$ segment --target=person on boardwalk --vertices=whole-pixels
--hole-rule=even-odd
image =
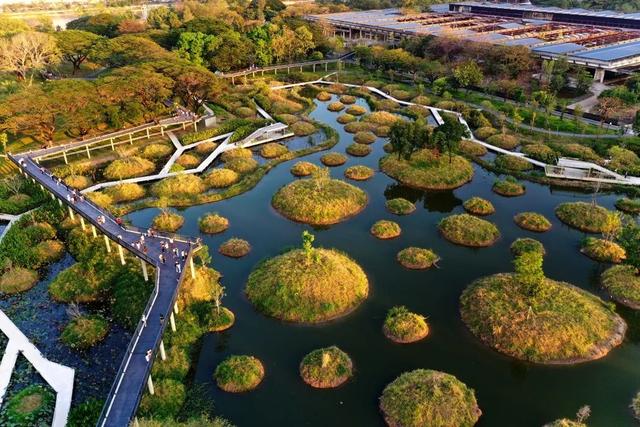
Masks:
[[[175,269],[177,273],[181,273],[181,264],[177,261],[175,261]]]
[[[161,253],[159,256],[159,258],[160,262],[164,265],[166,261],[165,258],[164,254]]]
[[[183,261],[186,261],[187,257],[187,253],[183,250],[181,252],[181,257]]]
[[[152,356],[152,352],[153,353],[151,349],[148,349],[146,353],[145,358],[147,362],[150,362]]]

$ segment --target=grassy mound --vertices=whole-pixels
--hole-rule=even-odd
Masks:
[[[372,152],[372,148],[370,146],[363,144],[355,143],[348,146],[347,145],[346,152],[350,155],[358,157],[362,157],[366,156]]]
[[[581,253],[596,261],[610,263],[622,263],[626,258],[626,250],[616,243],[611,241],[589,237],[583,241]]]
[[[26,291],[32,288],[38,281],[38,273],[32,270],[20,267],[14,267],[9,270],[4,272],[0,278],[0,294],[13,294]]]
[[[168,378],[164,378],[154,381],[155,394],[151,395],[147,393],[144,394],[140,403],[139,410],[140,415],[147,416],[152,416],[161,419],[172,418],[176,416],[185,402],[186,398],[186,390],[184,384],[180,381]]]
[[[368,115],[363,118],[364,121],[377,125],[382,126],[390,126],[402,118],[396,114],[390,113],[386,111],[375,111]]]
[[[482,127],[475,130],[474,134],[477,138],[481,140],[485,140],[492,136],[497,134],[498,131],[495,128],[491,127]]]
[[[390,239],[398,237],[401,233],[401,229],[399,225],[395,222],[387,220],[380,220],[373,224],[370,230],[371,234],[376,237],[383,240]]]
[[[385,202],[385,206],[388,211],[396,215],[407,215],[415,211],[417,207],[413,203],[406,199],[402,198],[393,198],[395,199],[390,199]]]
[[[108,194],[99,192],[92,192],[88,194],[87,195],[88,200],[89,199],[97,205],[101,207],[106,208],[110,207],[113,203],[113,200]]]
[[[0,425],[12,426],[39,426],[48,425],[52,418],[54,410],[56,398],[55,394],[48,388],[38,385],[32,385],[24,388],[9,399],[0,416]]]
[[[174,147],[168,144],[160,143],[154,143],[149,145],[148,145],[142,150],[141,155],[143,158],[155,160],[170,156],[174,152]]]
[[[252,356],[243,355],[239,356],[234,355],[229,357],[217,366],[214,375],[218,387],[227,392],[244,392],[252,390],[256,388],[262,380],[264,376],[264,368],[260,360]]]
[[[205,186],[201,178],[197,176],[189,174],[181,174],[164,179],[152,185],[151,192],[157,197],[193,196],[204,192]]]
[[[377,126],[373,131],[376,136],[381,137],[387,137],[389,134],[391,129],[390,126]]]
[[[145,189],[140,185],[136,183],[122,183],[108,188],[104,190],[104,193],[110,197],[114,203],[124,202],[136,200],[143,198],[145,195]]]
[[[503,154],[505,155],[499,155],[495,158],[494,163],[499,168],[508,170],[513,171],[527,171],[533,169],[533,165],[527,161],[520,157],[509,155]]]
[[[465,246],[474,247],[483,247],[490,246],[495,243],[500,236],[500,232],[494,224],[488,221],[466,214],[458,214],[449,216],[441,220],[438,227],[443,236],[448,240],[454,243]]]
[[[530,238],[518,238],[511,244],[510,249],[511,253],[515,256],[519,256],[527,252],[537,252],[542,255],[546,255],[546,251],[542,243],[537,240]]]
[[[376,136],[373,132],[369,131],[362,131],[355,134],[354,139],[355,142],[361,144],[371,144],[375,142],[376,140]]]
[[[632,214],[636,214],[640,213],[640,199],[621,198],[617,200],[615,204],[616,208],[624,212]]]
[[[347,95],[342,95],[340,98],[340,102],[341,102],[344,104],[354,104],[356,101],[357,100],[355,96]]]
[[[418,341],[426,337],[429,333],[429,329],[425,317],[415,313],[410,312],[405,306],[396,306],[389,310],[384,321],[383,330],[385,337],[397,343],[410,343]]]
[[[420,95],[415,97],[410,101],[415,104],[427,106],[431,105],[431,100],[428,96],[422,95]]]
[[[342,165],[347,161],[347,157],[340,153],[335,152],[331,152],[326,154],[321,157],[321,161],[324,165],[332,167]]]
[[[246,118],[250,117],[255,116],[255,111],[251,108],[243,106],[238,108],[235,111],[235,115],[242,118]]]
[[[178,157],[176,161],[177,164],[187,169],[195,168],[199,165],[201,161],[199,157],[195,155],[189,153],[185,153]]]
[[[246,148],[238,147],[240,148],[236,148],[223,152],[220,159],[224,162],[228,162],[235,159],[242,158],[252,158],[253,153],[250,149]]]
[[[235,316],[232,311],[225,307],[220,307],[219,310],[214,308],[211,313],[208,324],[209,330],[211,332],[220,332],[228,329],[234,324],[235,320]]]
[[[504,149],[511,150],[515,149],[519,145],[519,141],[516,137],[512,135],[502,134],[496,134],[488,137],[486,141],[490,144]]]
[[[607,226],[608,217],[610,212],[606,208],[589,203],[581,202],[561,203],[555,210],[556,216],[564,223],[572,227],[585,232],[596,233],[603,232]]]
[[[228,219],[216,213],[208,213],[199,219],[198,222],[199,228],[201,232],[209,234],[215,234],[220,233],[224,231],[229,227],[229,223]]]
[[[148,175],[154,172],[156,167],[153,162],[144,158],[136,156],[126,157],[127,158],[116,159],[107,166],[104,171],[104,176],[110,180],[117,180]]]
[[[514,220],[516,224],[522,228],[530,231],[539,232],[545,232],[551,229],[552,225],[550,221],[546,217],[541,214],[533,212],[523,212],[514,216]]]
[[[346,113],[337,117],[336,121],[341,124],[347,124],[356,121],[356,117],[354,115],[347,113]]]
[[[222,243],[219,247],[219,252],[223,255],[233,258],[239,258],[244,256],[248,254],[251,249],[251,245],[245,240],[237,238],[232,238]]]
[[[311,386],[317,388],[332,388],[340,386],[352,376],[353,363],[347,354],[335,346],[315,350],[306,355],[301,362],[299,368],[302,379]]]
[[[439,256],[429,249],[414,247],[409,247],[398,252],[397,257],[398,262],[406,268],[413,269],[426,269],[431,267],[440,259]]]
[[[214,294],[220,291],[220,285],[219,280],[221,276],[219,272],[211,268],[200,266],[196,268],[196,277],[194,278],[189,274],[186,275],[181,285],[177,300],[178,306],[183,309],[191,304],[199,302],[211,302],[214,298]]]
[[[462,140],[459,145],[460,152],[468,156],[480,157],[485,155],[488,151],[487,148],[482,145],[472,141],[468,140]]]
[[[602,357],[622,341],[626,327],[624,322],[611,307],[595,296],[572,285],[544,278],[539,290],[535,294],[513,274],[498,274],[476,280],[461,295],[461,309],[462,319],[472,332],[486,344],[498,351],[518,359],[539,363],[562,364],[584,362]]]
[[[347,114],[351,115],[352,116],[359,116],[364,115],[367,111],[364,107],[357,105],[352,105],[346,110]]]
[[[376,124],[360,121],[356,121],[354,122],[348,123],[344,126],[344,130],[349,133],[353,133],[354,134],[358,132],[364,131],[368,131],[372,130],[376,128]]]
[[[385,100],[377,101],[375,105],[377,110],[380,110],[379,112],[394,111],[400,108],[400,105],[396,102],[392,100],[388,99],[383,99]]]
[[[358,181],[363,181],[372,178],[374,174],[374,170],[366,166],[360,165],[355,165],[345,169],[344,174],[346,178]]]
[[[288,114],[284,113],[286,114],[281,114],[278,116],[278,120],[283,123],[290,125],[300,120],[302,120],[297,116],[292,114]]]
[[[86,176],[80,175],[70,175],[65,177],[63,181],[69,186],[76,189],[81,190],[87,188],[93,184],[92,178]]]
[[[62,258],[65,252],[65,247],[63,243],[57,240],[46,240],[37,244],[34,249],[35,254],[37,258],[40,263],[45,264],[57,261]]]
[[[587,424],[569,419],[565,418],[561,418],[563,419],[558,419],[544,425],[543,427],[588,427]]]
[[[526,154],[528,157],[550,164],[555,164],[557,161],[558,155],[553,149],[546,145],[537,143],[535,144],[527,144],[522,147],[522,152]]]
[[[54,300],[60,302],[69,302],[88,303],[100,301],[108,290],[108,284],[98,276],[94,270],[86,269],[82,263],[77,263],[58,274],[49,286],[49,292]]]
[[[600,156],[590,147],[579,143],[572,143],[568,144],[562,144],[557,147],[565,156],[576,158],[583,160],[588,161],[598,162],[602,160]]]
[[[105,338],[109,330],[109,322],[103,316],[97,315],[78,316],[70,321],[64,329],[60,337],[61,341],[66,345],[74,349],[83,350],[94,346]]]
[[[334,250],[319,248],[309,254],[301,249],[295,249],[265,261],[258,265],[250,275],[246,287],[246,292],[250,301],[264,314],[287,321],[316,323],[333,319],[346,314],[359,305],[368,296],[368,280],[361,267],[344,254]]]
[[[332,96],[331,94],[325,91],[321,91],[316,94],[316,99],[317,99],[324,102],[330,100]]]
[[[387,425],[394,427],[424,427],[473,426],[478,420],[481,414],[473,390],[450,374],[432,370],[420,369],[404,373],[386,386],[380,398],[380,408],[383,413]]]
[[[212,141],[208,141],[199,144],[192,149],[198,154],[205,155],[205,154],[209,154],[215,150],[218,146],[218,143]]]
[[[276,143],[269,143],[262,146],[260,150],[260,154],[263,158],[268,159],[276,158],[285,154],[289,152],[288,148],[282,144]]]
[[[619,265],[610,268],[604,272],[601,278],[603,287],[611,294],[612,298],[622,304],[637,310],[640,310],[640,271],[632,265]]]
[[[184,223],[184,217],[176,213],[172,212],[162,212],[153,218],[152,225],[153,228],[161,231],[170,232],[174,232],[178,230]]]
[[[290,172],[295,176],[299,177],[308,176],[316,172],[319,168],[318,166],[312,163],[305,161],[300,161],[291,166]]]
[[[634,398],[632,400],[630,407],[635,418],[640,421],[640,392],[638,392]]]
[[[346,107],[341,102],[337,101],[335,102],[333,102],[327,106],[328,111],[337,112],[342,110]]]
[[[393,154],[386,155],[380,161],[380,169],[386,174],[407,186],[423,190],[442,190],[458,188],[471,180],[473,176],[473,169],[469,161],[460,156],[454,155],[450,162],[448,156],[443,156],[432,150],[422,149],[412,154],[409,160]]]
[[[293,123],[290,127],[291,131],[297,136],[305,136],[310,135],[316,132],[316,127],[312,123],[304,121],[300,121]]]
[[[223,168],[218,168],[213,170],[203,178],[204,185],[210,188],[225,188],[230,186],[236,183],[240,178],[237,172],[229,169]]]
[[[279,189],[272,199],[272,205],[284,216],[294,221],[316,225],[324,225],[333,224],[344,220],[358,213],[365,208],[368,200],[367,194],[362,190],[341,180],[320,177],[294,181]]]
[[[467,200],[463,204],[463,208],[468,212],[475,215],[479,215],[483,216],[493,214],[495,211],[493,204],[489,201],[479,197],[473,197]]]
[[[501,195],[505,197],[514,197],[519,196],[524,194],[526,190],[524,186],[519,183],[514,179],[510,177],[504,180],[498,180],[493,183],[492,189],[495,193]]]

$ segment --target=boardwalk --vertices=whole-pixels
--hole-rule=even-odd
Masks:
[[[55,197],[70,210],[70,215],[79,214],[82,220],[88,221],[96,238],[98,231],[103,234],[108,249],[111,245],[107,239],[116,243],[122,262],[126,262],[122,250],[128,251],[141,260],[143,269],[146,275],[146,264],[152,264],[156,269],[156,279],[154,291],[133,336],[108,397],[99,422],[99,426],[127,426],[133,418],[147,383],[152,388],[149,375],[152,363],[156,350],[160,348],[163,334],[168,322],[173,323],[173,311],[180,283],[189,264],[193,275],[193,254],[199,247],[199,242],[176,237],[172,239],[174,247],[180,252],[184,251],[187,255],[186,260],[179,257],[174,259],[170,253],[166,253],[166,264],[162,264],[159,259],[161,241],[169,242],[171,238],[168,234],[145,239],[149,251],[145,253],[133,246],[144,232],[132,227],[121,227],[113,216],[84,197],[73,203],[68,200],[72,194],[70,188],[54,179],[26,153],[8,156],[20,167],[21,171],[45,187]],[[104,215],[105,221],[101,223],[96,219]],[[147,354],[150,349],[153,356],[148,361]],[[178,262],[179,272],[173,262]]]

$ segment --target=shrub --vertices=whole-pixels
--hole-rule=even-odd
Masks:
[[[110,180],[117,180],[148,175],[154,172],[156,168],[155,164],[147,159],[135,156],[117,159],[110,163],[104,171],[103,175]]]
[[[292,125],[292,124],[297,122],[301,119],[298,116],[290,114],[282,114],[278,116],[278,120],[288,125]]]
[[[289,152],[288,148],[284,145],[277,143],[269,143],[262,146],[260,151],[260,155],[265,158],[268,159],[279,157]]]
[[[324,102],[330,100],[332,96],[331,94],[325,91],[322,91],[316,94],[316,99],[317,99]]]
[[[473,426],[482,414],[478,406],[473,389],[469,388],[452,375],[437,371],[419,369],[404,373],[386,386],[380,399],[380,408],[388,425],[393,426],[415,427],[426,426]]]
[[[67,422],[67,427],[84,427],[90,425],[97,425],[102,409],[104,405],[104,401],[95,398],[91,398],[83,402],[74,406],[69,413],[69,416]]]
[[[519,141],[515,136],[506,134],[497,134],[491,136],[485,141],[490,144],[504,149],[511,150],[515,149],[519,145]]]
[[[212,141],[208,141],[199,144],[193,148],[193,149],[196,153],[201,155],[208,154],[212,152],[218,147],[218,143]]]
[[[490,246],[495,243],[500,236],[500,233],[496,226],[492,223],[468,214],[450,215],[439,222],[439,230],[445,238],[453,243],[465,246],[474,247],[483,247]]]
[[[249,158],[238,158],[229,161],[225,163],[226,168],[234,171],[240,174],[246,174],[252,172],[258,168],[258,163],[255,159]]]
[[[352,116],[359,116],[363,115],[367,112],[366,108],[363,107],[358,105],[351,105],[346,111],[346,113]]]
[[[636,214],[640,213],[640,199],[621,198],[617,200],[615,204],[616,208],[627,213]]]
[[[239,117],[244,118],[248,118],[254,116],[255,116],[255,111],[248,107],[243,107],[240,107],[235,110],[235,114]]]
[[[354,104],[356,101],[356,97],[349,95],[342,95],[340,98],[340,102],[344,104]]]
[[[551,229],[552,225],[550,221],[544,216],[538,213],[532,212],[524,212],[518,214],[514,216],[514,220],[516,224],[522,228],[530,231],[539,232],[545,232]]]
[[[495,166],[499,168],[511,171],[527,171],[533,169],[533,165],[526,160],[520,157],[509,155],[503,154],[496,157],[494,161]]]
[[[610,213],[607,209],[597,205],[583,202],[561,203],[555,210],[556,216],[564,223],[572,227],[585,232],[598,233],[605,231],[606,226],[607,228]]]
[[[329,104],[327,108],[329,111],[336,112],[343,110],[346,107],[340,102],[334,102],[330,104]]]
[[[235,159],[242,158],[252,158],[253,153],[250,149],[246,148],[239,147],[226,151],[221,155],[221,159],[224,163]]]
[[[431,105],[431,100],[428,96],[422,95],[420,95],[415,97],[410,101],[413,102],[415,104],[427,106]]]
[[[13,426],[25,426],[48,425],[52,419],[56,399],[55,395],[50,389],[40,385],[30,385],[10,397],[0,416],[0,425]]]
[[[366,156],[372,152],[372,148],[370,146],[363,144],[358,143],[354,143],[347,146],[346,151],[350,155],[358,157],[362,157]]]
[[[184,384],[179,381],[167,378],[156,381],[154,385],[155,395],[145,394],[140,403],[139,412],[144,416],[152,416],[160,419],[167,418],[173,418],[177,415],[185,401],[186,397],[186,392]]]
[[[634,398],[633,398],[630,406],[632,410],[634,417],[638,420],[640,420],[640,392],[638,392]]]
[[[334,166],[338,166],[344,164],[347,160],[346,156],[340,153],[335,152],[331,152],[326,154],[321,157],[321,161],[324,165],[333,167]]]
[[[183,167],[188,169],[195,168],[199,165],[201,161],[200,158],[192,154],[186,153],[180,156],[176,161],[176,163]]]
[[[134,183],[122,183],[105,189],[104,193],[110,197],[114,203],[130,201],[141,199],[145,196],[145,189],[140,184]]]
[[[196,268],[196,276],[194,279],[190,274],[185,276],[179,292],[177,300],[178,306],[184,309],[189,306],[199,302],[208,302],[214,300],[214,294],[219,293],[221,289],[219,282],[221,276],[219,272],[209,267],[200,266]],[[209,305],[207,305],[207,311],[209,311]]]
[[[414,247],[409,247],[398,252],[397,257],[398,262],[405,267],[411,269],[426,269],[436,264],[439,259],[439,256],[429,249]]]
[[[151,374],[153,379],[157,378],[170,379],[182,382],[184,382],[190,367],[190,359],[186,350],[177,346],[172,346],[166,353],[167,357],[164,361],[158,358],[154,361]]]
[[[371,226],[370,233],[374,236],[382,240],[390,239],[398,237],[401,233],[401,229],[399,225],[395,222],[387,220],[379,220]]]
[[[32,288],[38,281],[38,272],[22,267],[14,267],[4,272],[0,278],[0,294],[13,294],[26,291]]]
[[[372,123],[381,126],[390,126],[399,120],[401,120],[399,116],[395,114],[384,111],[376,111],[366,116],[362,119],[366,122]]]
[[[375,129],[376,125],[374,124],[361,121],[353,121],[355,122],[348,123],[344,126],[344,130],[349,133],[354,133],[354,134],[361,131],[366,131]]]
[[[605,271],[601,278],[603,287],[610,293],[613,299],[624,305],[636,310],[640,309],[640,271],[632,265],[618,265],[610,268]]]
[[[312,174],[320,168],[318,166],[312,163],[305,161],[299,161],[293,165],[290,171],[293,175],[298,177],[307,176]]]
[[[62,258],[65,252],[65,247],[63,243],[57,240],[46,240],[37,244],[34,249],[35,254],[40,264],[46,264],[57,261]]]
[[[364,181],[370,179],[375,174],[374,170],[366,166],[360,165],[355,165],[345,169],[344,174],[346,178],[358,181]]]
[[[353,363],[347,354],[334,345],[330,347],[323,348],[312,351],[304,357],[299,366],[300,374],[304,382],[316,388],[331,388],[339,386],[348,380],[352,375]]]
[[[109,195],[105,193],[96,192],[92,192],[87,194],[87,198],[97,205],[105,209],[110,207],[113,203],[113,199]]]
[[[176,213],[165,211],[159,214],[153,218],[152,225],[153,228],[161,231],[170,232],[174,232],[178,230],[184,223],[184,217]]]
[[[64,178],[64,182],[69,186],[76,189],[81,190],[87,188],[93,184],[93,181],[89,177],[81,175],[70,175]]]
[[[516,257],[521,255],[527,252],[537,252],[544,256],[547,253],[542,243],[534,239],[530,238],[518,238],[511,244],[510,249],[511,253]]]
[[[390,126],[379,126],[373,130],[374,134],[379,137],[386,137],[389,135],[390,131]]]
[[[251,245],[245,240],[237,238],[231,238],[220,245],[219,250],[220,253],[228,257],[237,258],[243,257],[249,253],[251,249]]]
[[[74,349],[84,350],[94,346],[104,339],[108,333],[109,329],[109,323],[103,316],[97,315],[88,315],[84,316],[79,316],[70,321],[64,329],[60,337],[61,341],[66,345]]]
[[[337,83],[333,83],[335,84],[330,85],[328,89],[331,93],[340,94],[344,94],[347,90],[347,89],[344,85]]]
[[[201,178],[191,174],[182,174],[166,178],[152,185],[151,190],[152,194],[159,198],[177,196],[192,196],[204,192],[205,186]]]
[[[473,197],[463,203],[464,209],[468,212],[475,215],[481,215],[481,216],[493,214],[496,211],[493,205],[490,201],[477,197]]]
[[[217,366],[214,375],[214,379],[216,380],[218,387],[227,392],[245,392],[255,389],[262,380],[264,376],[264,368],[261,362],[255,357],[243,355],[239,356],[234,355],[229,357]]]
[[[356,143],[363,144],[371,144],[376,141],[376,136],[373,132],[369,131],[363,131],[356,133],[354,136],[354,140]]]
[[[228,219],[216,213],[208,213],[199,219],[198,223],[200,231],[206,233],[211,234],[215,234],[220,233],[224,231],[229,227],[229,223]]]
[[[348,113],[344,114],[343,114],[337,117],[336,121],[341,124],[347,124],[356,121],[356,117],[355,116]]]
[[[572,143],[568,144],[558,144],[557,149],[567,156],[576,158],[587,161],[599,162],[602,159],[595,152],[592,148],[578,143]]]
[[[507,179],[503,180],[499,180],[495,181],[492,187],[493,191],[498,194],[507,197],[514,197],[519,196],[524,194],[526,190],[524,186],[520,184],[512,177],[508,177]]]
[[[378,101],[375,105],[377,110],[381,110],[381,112],[388,111],[394,111],[398,109],[400,107],[398,103],[392,100],[388,99],[383,99],[385,100]]]
[[[530,158],[535,159],[548,164],[556,164],[558,159],[558,155],[553,149],[546,145],[537,143],[535,144],[527,144],[522,147],[522,152],[529,156]]]
[[[473,132],[475,136],[475,137],[481,140],[485,140],[492,136],[497,134],[498,131],[495,128],[491,127],[482,127],[477,129]]]
[[[170,156],[174,152],[174,147],[168,144],[160,143],[154,143],[149,145],[148,145],[142,150],[141,155],[143,158],[155,160]]]
[[[417,207],[413,203],[406,199],[402,198],[393,198],[395,199],[390,199],[385,202],[385,206],[389,212],[398,215],[407,215],[415,211]]]
[[[626,250],[614,242],[602,239],[598,239],[591,237],[589,237],[584,240],[581,250],[583,254],[599,262],[616,263],[622,263],[626,258]]]
[[[210,188],[225,188],[237,183],[240,177],[235,171],[229,169],[223,168],[218,168],[213,170],[203,178],[204,185]]]
[[[218,309],[214,308],[211,312],[207,323],[208,325],[208,330],[211,332],[218,332],[223,331],[230,328],[234,324],[235,320],[235,315],[230,310],[225,307],[221,307]]]
[[[397,343],[410,343],[415,342],[424,338],[428,335],[429,329],[426,320],[423,316],[410,312],[405,306],[396,306],[389,310],[384,321],[383,330],[384,335],[389,339]]]
[[[118,274],[113,281],[113,294],[111,310],[114,320],[129,330],[134,330],[140,319],[151,294],[153,286],[153,281],[145,281],[140,269],[131,262],[125,269],[120,269]]]
[[[399,100],[404,101],[411,99],[413,95],[411,92],[404,90],[397,89],[399,90],[392,90],[390,93],[391,96]]]
[[[109,282],[106,277],[99,276],[97,272],[81,263],[73,265],[60,273],[55,278],[49,286],[49,292],[54,300],[60,302],[72,302],[83,303],[96,302],[102,299],[109,291]]]
[[[613,146],[608,151],[610,158],[610,160],[606,167],[623,174],[640,175],[640,159],[636,153],[620,146]]]
[[[461,153],[470,156],[478,157],[483,156],[488,152],[487,148],[482,145],[472,141],[468,140],[462,140],[459,145],[459,149]]]
[[[300,121],[293,123],[290,127],[293,133],[297,136],[305,136],[310,135],[316,132],[316,128],[314,124],[306,121]]]

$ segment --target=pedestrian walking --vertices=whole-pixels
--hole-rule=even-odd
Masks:
[[[145,358],[147,362],[150,362],[152,356],[152,352],[153,353],[151,349],[148,349],[146,353]]]
[[[159,256],[160,261],[164,266],[165,262],[165,259],[164,254],[161,253]]]
[[[177,261],[175,261],[175,269],[177,273],[181,273],[181,266],[179,262]]]
[[[143,327],[146,327],[147,321],[147,319],[145,315],[143,314],[141,319],[143,324]]]
[[[162,242],[160,246],[161,246],[161,251],[163,254],[166,250],[165,242]]]
[[[161,314],[160,313],[159,318],[161,326],[164,324],[164,319],[165,319],[163,315]]]
[[[187,255],[187,254],[183,249],[181,252],[181,257],[183,261],[186,261]]]

